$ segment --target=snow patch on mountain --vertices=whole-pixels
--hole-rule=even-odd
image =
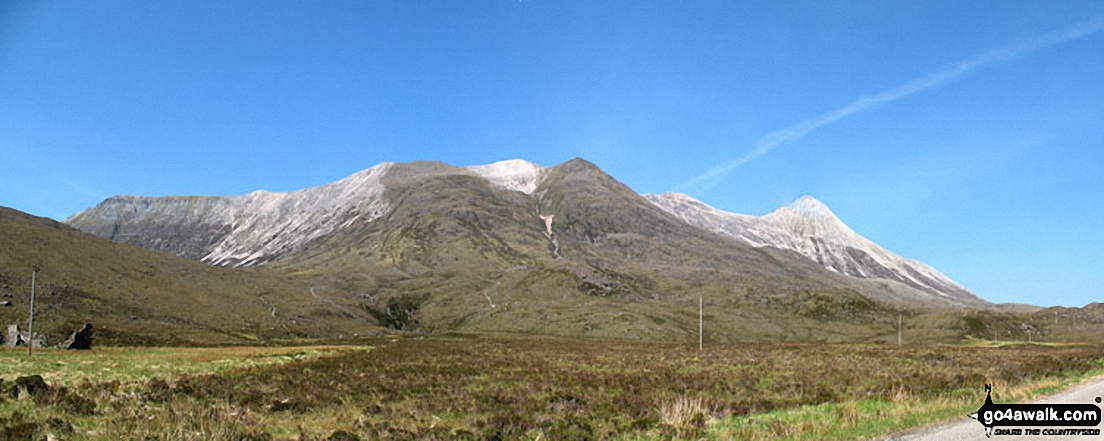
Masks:
[[[731,237],[756,247],[770,246],[795,251],[819,263],[829,270],[857,278],[895,280],[946,297],[968,294],[967,290],[926,264],[896,255],[856,233],[845,224],[824,204],[812,197],[805,196],[766,215],[758,217],[719,210],[685,194],[667,193],[656,195],[644,195],[648,200],[660,208],[693,225]]]
[[[494,185],[511,190],[531,194],[537,187],[543,174],[544,168],[525,160],[515,159],[502,161],[486,165],[478,165],[466,167],[466,169],[476,173],[488,180]]]

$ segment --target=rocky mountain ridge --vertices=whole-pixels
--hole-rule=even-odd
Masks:
[[[899,256],[854,232],[825,205],[811,196],[804,196],[766,215],[758,217],[719,210],[685,194],[667,193],[656,195],[644,195],[647,199],[666,211],[693,225],[731,237],[756,247],[768,246],[795,251],[835,272],[860,279],[893,280],[940,296],[965,298],[974,297],[969,291],[927,264]]]
[[[436,162],[384,163],[334,183],[287,193],[255,192],[244,196],[168,198],[114,197],[67,220],[70,225],[103,237],[225,266],[258,267],[308,286],[311,298],[333,297],[372,315],[380,324],[398,329],[485,331],[669,339],[696,332],[696,299],[703,296],[716,324],[716,339],[868,339],[894,332],[885,309],[928,310],[987,304],[971,295],[949,295],[896,279],[855,277],[843,263],[831,269],[797,249],[748,241],[697,225],[658,206],[585,160],[575,159],[549,168],[518,160],[462,168]],[[796,204],[790,224],[803,225],[800,218],[820,219],[822,206]],[[818,222],[806,224],[807,232],[831,232]],[[758,236],[771,237],[771,230],[762,230]]]

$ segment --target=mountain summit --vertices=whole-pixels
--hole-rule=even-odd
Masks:
[[[487,165],[470,166],[466,168],[480,175],[494,184],[510,190],[531,194],[537,187],[545,168],[524,160],[516,159],[503,161]]]
[[[856,233],[840,220],[825,204],[810,196],[803,196],[789,204],[761,217],[757,217],[722,211],[684,194],[667,193],[658,195],[644,195],[647,199],[666,211],[689,223],[736,239],[756,247],[768,246],[795,251],[835,272],[860,279],[881,280],[892,280],[942,297],[958,299],[970,303],[981,302],[973,294],[933,268],[923,263],[898,256]]]
[[[358,305],[341,314],[350,318],[371,314],[378,324],[399,329],[489,331],[675,340],[697,332],[697,299],[703,298],[716,340],[759,339],[867,339],[896,333],[889,308],[935,309],[986,304],[927,266],[895,256],[854,233],[817,200],[805,197],[762,218],[726,213],[685,195],[642,196],[589,162],[577,158],[548,168],[521,159],[461,168],[437,162],[383,163],[330,184],[286,193],[258,192],[237,196],[147,198],[116,196],[65,221],[70,225],[99,236],[222,266],[262,266],[256,270],[289,278],[309,288],[309,297],[320,304]]]
[[[811,196],[806,195],[797,199],[786,207],[794,211],[807,214],[811,216],[817,216],[827,218],[838,219],[825,204]]]

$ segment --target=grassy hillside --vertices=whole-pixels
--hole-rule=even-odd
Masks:
[[[0,325],[18,324],[25,329],[29,303],[32,266],[38,266],[35,330],[45,334],[51,344],[59,343],[86,322],[95,324],[95,340],[101,344],[228,344],[263,340],[346,335],[356,332],[373,332],[374,319],[361,311],[343,306],[340,299],[313,297],[308,285],[284,279],[264,269],[244,270],[216,267],[164,253],[116,243],[81,232],[49,219],[32,216],[0,206],[0,296],[13,306],[0,306]]]
[[[391,165],[379,183],[390,211],[368,223],[339,210],[325,215],[340,218],[341,227],[245,272],[184,263],[162,254],[153,265],[133,249],[84,240],[56,246],[59,269],[75,268],[91,279],[72,285],[75,275],[61,274],[54,285],[68,284],[83,291],[67,298],[100,298],[99,303],[78,309],[108,311],[122,318],[154,317],[140,327],[176,325],[182,329],[213,330],[240,338],[270,338],[274,336],[325,336],[365,332],[373,322],[397,330],[420,332],[495,332],[673,341],[697,341],[699,299],[703,300],[706,342],[761,341],[896,342],[898,314],[904,317],[906,341],[960,342],[967,338],[1010,341],[1034,328],[1034,337],[1056,340],[1094,338],[1092,314],[1071,313],[1062,325],[1048,326],[1033,309],[978,303],[975,309],[895,281],[851,278],[830,271],[800,254],[769,247],[757,248],[683,222],[659,208],[589,162],[577,159],[543,170],[538,187],[530,194],[499,188],[471,170],[429,161]],[[160,206],[157,219],[136,226],[142,245],[156,250],[166,242],[191,244],[183,249],[206,249],[185,220],[201,209],[196,198],[116,198],[116,202],[136,201]],[[23,284],[30,265],[45,250],[24,244],[11,258],[8,286]],[[71,231],[57,225],[43,225],[57,237],[74,237]],[[111,258],[78,259],[95,248]],[[149,305],[144,315],[129,312],[140,305]],[[265,227],[283,232],[278,222]],[[110,230],[112,222],[96,224]],[[551,235],[544,220],[551,219]]]
[[[395,208],[382,218],[335,233],[265,265],[330,293],[348,293],[363,299],[363,308],[399,329],[423,331],[506,332],[676,341],[697,340],[698,296],[704,297],[708,341],[764,340],[862,340],[895,330],[895,316],[848,278],[831,273],[795,253],[751,247],[686,224],[669,215],[586,161],[574,160],[552,168],[532,195],[500,189],[466,170],[437,163],[394,164],[386,177],[387,197]],[[548,237],[540,215],[552,215],[553,238]]]
[[[265,265],[334,296],[350,295],[360,301],[360,308],[393,328],[419,332],[496,332],[674,341],[697,341],[699,296],[704,302],[706,342],[762,340],[896,342],[898,313],[904,316],[907,342],[962,342],[965,337],[1014,339],[1011,331],[1032,320],[1029,309],[1013,311],[960,308],[914,300],[931,294],[909,291],[904,285],[854,279],[832,273],[799,254],[771,248],[754,248],[679,221],[586,161],[575,160],[548,169],[543,180],[532,194],[503,190],[466,170],[439,163],[395,164],[386,177],[387,195],[394,209],[382,218],[339,231]],[[552,216],[553,236],[548,237],[541,215]]]

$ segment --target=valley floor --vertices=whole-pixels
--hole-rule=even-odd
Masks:
[[[842,439],[871,438],[962,416],[984,402],[984,383],[993,383],[995,402],[1021,402],[1104,371],[1102,347],[1077,345],[915,346],[756,343],[696,346],[611,340],[574,340],[516,336],[381,337],[354,345],[281,348],[98,348],[91,351],[36,350],[30,359],[24,350],[0,350],[0,438],[19,439],[267,439],[655,439],[686,438],[733,439]],[[42,375],[49,390],[38,389],[23,376]]]

